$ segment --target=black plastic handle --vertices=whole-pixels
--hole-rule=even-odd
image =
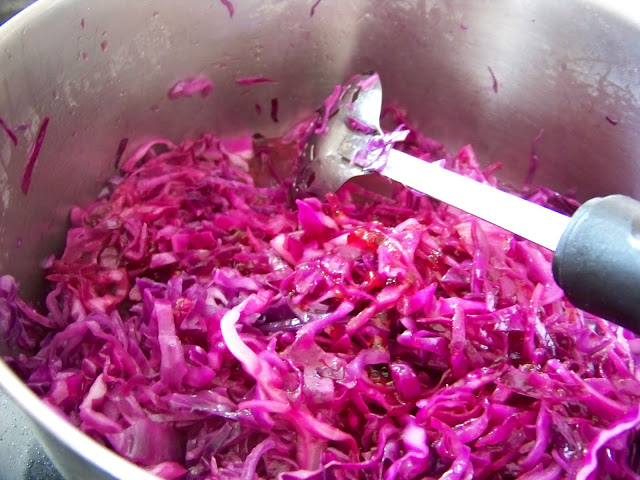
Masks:
[[[602,317],[640,334],[640,202],[622,195],[613,195],[602,198],[595,198],[586,202],[576,211],[561,238],[553,258],[553,273],[556,281],[563,289],[567,297],[575,306],[595,315]]]

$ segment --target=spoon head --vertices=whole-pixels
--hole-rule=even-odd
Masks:
[[[313,194],[323,197],[327,193],[337,191],[345,182],[354,177],[368,174],[362,168],[352,163],[357,153],[365,149],[369,140],[374,136],[382,133],[379,124],[382,105],[382,89],[379,76],[373,72],[354,76],[340,88],[340,94],[335,102],[327,101],[323,107],[323,118],[328,118],[324,127],[321,120],[310,138],[302,154],[298,172],[294,185],[294,193],[297,197]]]

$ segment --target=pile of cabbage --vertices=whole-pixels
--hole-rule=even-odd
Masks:
[[[6,361],[43,400],[100,443],[165,479],[393,480],[426,479],[639,479],[636,432],[640,423],[640,340],[623,329],[573,308],[551,277],[551,252],[451,207],[395,184],[391,197],[361,191],[355,184],[325,198],[292,198],[290,178],[280,178],[278,164],[296,160],[313,125],[298,127],[279,139],[250,138],[222,139],[209,135],[175,145],[166,140],[151,141],[126,160],[95,203],[72,209],[64,253],[48,262],[46,274],[51,286],[41,314],[21,300],[13,277],[0,277],[0,330],[4,338],[24,352]],[[496,166],[481,169],[470,146],[452,156],[438,143],[413,130],[394,147],[494,186]],[[577,204],[544,188],[529,192],[530,200],[570,214]],[[385,115],[391,131],[407,119],[393,108]],[[256,172],[272,172],[271,181],[255,182]]]

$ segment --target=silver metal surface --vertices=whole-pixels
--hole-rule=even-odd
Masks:
[[[549,249],[555,251],[561,237],[570,221],[569,217],[504,192],[490,186],[460,175],[440,167],[436,164],[427,163],[397,150],[391,150],[386,165],[381,174],[492,223]]]
[[[302,156],[293,187],[295,195],[304,195],[307,191],[322,196],[329,192],[335,192],[348,180],[366,174],[361,167],[351,162],[359,151],[364,150],[371,136],[348,128],[346,122],[349,116],[375,129],[377,133],[382,133],[379,125],[379,121],[382,105],[382,90],[379,79],[369,88],[363,89],[357,84],[370,76],[357,74],[350,83],[342,86],[342,91],[336,103],[330,107],[330,111],[323,111],[322,116],[329,116],[326,127],[320,126],[321,131],[312,133]],[[325,105],[322,110],[328,110]]]
[[[174,140],[208,131],[223,135],[258,131],[266,135],[276,134],[309,114],[334,86],[357,72],[374,70],[380,73],[388,100],[408,108],[415,126],[454,149],[471,142],[483,164],[496,161],[504,163],[503,179],[517,186],[522,182],[534,147],[541,164],[535,180],[558,190],[576,189],[581,199],[617,192],[640,198],[640,48],[640,13],[637,2],[625,0],[517,0],[466,1],[398,0],[389,3],[372,0],[323,0],[310,17],[313,1],[263,0],[236,1],[233,19],[219,0],[108,0],[41,0],[0,27],[0,114],[12,127],[23,125],[17,149],[0,130],[0,270],[18,277],[23,293],[34,300],[42,290],[41,260],[62,246],[70,205],[91,201],[114,170],[115,153],[122,138],[130,138],[128,152],[150,136],[164,135]],[[0,362],[0,385],[39,427],[38,432],[48,453],[69,478],[145,478],[139,469],[120,461],[69,427],[40,402]],[[208,76],[217,83],[211,95],[170,101],[165,93],[178,79],[197,74]],[[26,197],[20,190],[22,175],[35,134],[45,115],[52,119]],[[242,87],[233,80],[241,76],[269,76],[279,83]],[[273,98],[280,100],[276,123],[267,111]],[[541,139],[532,148],[532,141],[544,129]]]

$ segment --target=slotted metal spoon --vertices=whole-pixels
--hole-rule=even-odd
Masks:
[[[635,331],[640,331],[640,203],[629,197],[618,195],[591,199],[580,207],[572,218],[448,170],[435,163],[429,163],[397,150],[391,149],[382,168],[377,170],[380,174],[492,223],[555,252],[553,262],[554,277],[572,303],[583,310],[609,319]],[[354,76],[343,88],[335,109],[328,121],[326,132],[313,135],[308,142],[294,186],[297,192],[307,192],[322,196],[329,192],[336,191],[349,179],[370,173],[356,163],[358,152],[366,151],[369,140],[382,133],[379,122],[382,105],[382,86],[377,73]],[[353,128],[354,121],[372,128],[366,132]],[[374,151],[369,154],[372,159],[380,153]]]

